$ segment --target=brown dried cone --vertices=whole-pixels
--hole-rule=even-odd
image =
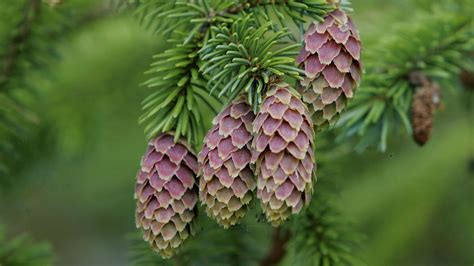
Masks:
[[[274,86],[268,91],[253,125],[254,134],[252,160],[256,163],[257,185],[257,196],[261,201],[262,207],[268,221],[277,226],[287,219],[292,214],[299,213],[303,206],[310,202],[312,190],[312,174],[315,167],[313,149],[313,125],[305,104],[289,90],[289,84],[281,83]]]
[[[168,258],[174,255],[176,250],[189,236],[192,232],[192,221],[196,214],[197,191],[195,184],[195,174],[198,168],[196,157],[183,141],[174,142],[172,135],[162,134],[150,142],[146,153],[143,157],[141,163],[141,168],[138,173],[134,196],[137,201],[136,214],[136,226],[143,230],[144,240],[149,242],[153,249],[159,252],[163,258]]]
[[[203,149],[198,156],[200,167],[199,193],[202,204],[206,206],[206,211],[209,216],[217,220],[217,222],[227,228],[235,224],[244,216],[247,211],[248,205],[252,199],[252,191],[256,188],[256,183],[252,169],[250,168],[251,154],[251,143],[252,137],[251,133],[252,127],[252,123],[255,117],[249,104],[245,101],[245,97],[242,97],[229,104],[221,113],[217,115],[213,121],[213,126],[205,137]]]
[[[315,22],[311,24],[304,36],[304,45],[296,62],[305,70],[305,78],[298,88],[302,95],[302,100],[307,104],[315,126],[319,130],[335,123],[347,103],[348,99],[352,98],[361,78],[361,67],[360,56],[361,46],[359,34],[350,17],[341,10],[338,9],[326,15],[323,22],[319,23]]]
[[[422,87],[418,87],[413,98],[412,105],[412,119],[411,121],[413,129],[413,137],[416,143],[422,146],[430,139],[433,126],[435,112],[438,107],[440,103],[441,92],[437,84],[430,81],[425,81]]]

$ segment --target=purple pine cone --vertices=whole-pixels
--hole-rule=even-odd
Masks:
[[[142,158],[140,171],[138,173],[134,196],[137,202],[136,213],[136,226],[143,230],[145,241],[149,242],[153,249],[160,253],[163,258],[168,258],[174,255],[177,249],[192,232],[192,221],[195,216],[197,197],[195,178],[198,167],[196,158],[182,140],[174,144],[173,136],[168,134],[162,134],[150,142],[146,153]]]
[[[304,45],[296,62],[305,70],[306,77],[301,83],[300,91],[304,102],[307,103],[315,125],[319,131],[336,122],[340,114],[347,104],[347,100],[353,97],[355,91],[360,82],[362,70],[360,59],[361,46],[359,34],[351,19],[347,14],[340,10],[335,10],[327,15],[322,23],[315,23],[311,24],[304,36]]]
[[[217,222],[226,228],[236,224],[243,217],[247,211],[248,205],[252,199],[252,191],[256,188],[256,183],[253,171],[250,167],[251,155],[250,147],[252,138],[251,131],[251,124],[255,117],[244,97],[236,100],[226,107],[221,113],[217,115],[213,121],[213,126],[205,137],[203,149],[199,154],[198,158],[200,165],[200,180],[199,184],[200,198],[202,204],[206,206],[206,211],[209,216],[217,220]]]
[[[252,161],[256,162],[257,186],[257,196],[260,200],[268,221],[277,227],[292,214],[299,213],[303,206],[309,203],[312,191],[312,175],[315,168],[313,149],[313,125],[305,104],[289,90],[289,85],[282,83],[273,86],[268,92],[253,125],[254,135]]]

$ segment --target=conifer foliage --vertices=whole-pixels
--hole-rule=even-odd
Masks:
[[[142,102],[142,114],[138,120],[144,127],[147,144],[135,181],[135,215],[140,241],[132,248],[136,264],[157,265],[274,265],[355,265],[355,249],[360,239],[330,202],[326,186],[316,185],[317,159],[325,158],[320,143],[329,143],[330,148],[342,143],[351,150],[361,151],[374,145],[385,152],[395,134],[404,132],[421,145],[429,145],[436,132],[436,111],[443,103],[444,96],[458,89],[461,81],[470,86],[469,74],[474,73],[474,9],[470,0],[416,1],[420,9],[415,15],[382,30],[369,42],[363,40],[368,34],[357,29],[358,22],[348,0],[109,0],[116,8],[131,9],[138,21],[168,43],[165,50],[154,55],[145,83],[149,94]],[[28,81],[33,70],[46,67],[47,58],[55,55],[53,43],[70,30],[90,21],[90,16],[77,11],[72,1],[56,0],[0,1],[0,183],[15,183],[8,179],[17,169],[25,152],[23,144],[35,134],[42,115],[33,111],[34,89]],[[0,265],[50,265],[52,261],[49,246],[36,244],[27,237],[7,238],[0,226]],[[271,240],[268,236],[273,229],[275,238]]]
[[[283,79],[300,80],[303,73],[294,63],[300,45],[294,42],[293,32],[281,27],[287,24],[282,20],[274,24],[269,17],[288,15],[299,28],[308,19],[319,22],[326,12],[335,8],[324,1],[216,1],[202,0],[198,1],[171,1],[163,5],[158,1],[143,1],[138,9],[138,16],[159,33],[169,36],[173,47],[154,57],[156,61],[148,72],[152,77],[143,84],[157,89],[143,101],[144,112],[139,122],[148,122],[145,131],[149,139],[172,131],[176,142],[185,137],[194,150],[199,152],[200,170],[200,199],[206,206],[207,213],[225,227],[236,224],[243,216],[253,197],[252,193],[258,179],[265,182],[261,184],[257,197],[261,199],[269,221],[277,225],[287,219],[291,213],[298,213],[311,197],[314,159],[313,152],[313,128],[307,110],[298,93],[288,91],[287,86],[271,88]],[[278,179],[267,180],[271,173],[260,166],[266,159],[268,164],[282,159],[283,167],[277,169]],[[255,147],[250,145],[254,133],[268,139],[269,149],[267,153],[262,141],[258,144],[260,156],[255,153]],[[208,129],[209,113],[217,114],[221,109],[224,102],[231,104],[214,119],[214,126],[205,138],[204,131]],[[168,258],[173,252],[169,248],[175,248],[179,245],[155,245],[155,237],[150,244]],[[145,218],[157,221],[159,208],[166,208],[157,200]],[[139,198],[137,222],[142,220],[141,211],[150,205],[149,198]],[[160,173],[168,171],[159,160],[143,160]],[[154,235],[165,235],[164,226],[153,229]],[[257,163],[256,173],[250,159],[253,152]],[[255,115],[260,109],[265,112],[256,119]],[[256,121],[261,121],[262,130],[259,134],[260,127],[255,125]],[[268,92],[267,105],[263,104],[263,98]],[[147,226],[140,226],[148,235]],[[173,227],[180,226],[173,221]],[[148,152],[145,159],[151,156]],[[200,152],[204,140],[204,147]]]
[[[267,221],[276,227],[302,211],[293,221],[297,225],[291,230],[287,257],[299,260],[311,253],[310,265],[352,265],[350,246],[357,242],[342,237],[348,230],[331,227],[332,206],[323,203],[310,205],[316,177],[315,146],[317,142],[316,132],[333,129],[342,141],[357,135],[360,143],[354,148],[361,150],[372,144],[378,144],[381,151],[386,149],[390,128],[404,125],[410,134],[426,134],[421,137],[413,136],[418,142],[430,134],[435,104],[426,100],[439,92],[419,89],[449,82],[462,69],[468,68],[459,58],[473,50],[472,35],[472,20],[467,16],[451,16],[437,9],[432,17],[422,16],[415,18],[419,27],[404,28],[391,41],[381,40],[379,46],[394,53],[374,50],[363,56],[361,37],[352,19],[348,1],[318,0],[177,0],[173,1],[144,0],[136,2],[136,15],[141,22],[158,34],[170,40],[170,48],[156,55],[149,71],[150,77],[144,84],[153,90],[143,102],[143,113],[139,122],[146,122],[145,131],[149,140],[155,141],[163,136],[179,145],[186,138],[188,153],[198,153],[197,178],[193,181],[199,185],[199,198],[208,215],[226,228],[239,224],[257,201]],[[145,210],[147,218],[152,225],[160,215],[158,209],[167,207],[158,200],[148,209],[141,204],[151,205],[147,197],[139,205],[138,220],[142,219],[140,210]],[[176,249],[182,243],[151,245],[167,258],[180,251]],[[146,160],[147,167],[160,173],[169,171],[159,158]],[[430,86],[410,83],[410,73],[419,72],[426,76]],[[155,236],[168,235],[166,228],[159,226],[152,230]],[[367,59],[367,77],[363,77],[362,61]],[[177,229],[181,223],[167,219],[169,226]],[[303,234],[318,230],[306,243]],[[159,194],[160,190],[150,185],[148,194]],[[433,24],[439,27],[433,33]],[[152,157],[148,151],[144,158]]]
[[[421,12],[409,22],[402,23],[386,38],[380,40],[374,49],[367,51],[366,75],[357,96],[349,107],[349,110],[338,124],[343,130],[339,136],[341,140],[356,136],[360,140],[355,149],[362,150],[375,144],[382,151],[386,150],[389,136],[402,131],[398,128],[404,129],[409,135],[413,135],[413,128],[410,121],[414,93],[418,85],[410,83],[410,76],[414,71],[422,74],[445,90],[454,88],[461,69],[472,69],[474,64],[471,54],[474,49],[474,29],[472,15],[472,6],[465,1],[448,1],[434,6],[428,13]],[[445,12],[450,9],[460,9],[464,11],[450,12]]]
[[[7,236],[6,231],[4,226],[0,225],[0,265],[20,265],[24,266],[47,265],[52,265],[53,259],[52,251],[50,245],[46,243],[37,243],[28,235],[24,234],[14,237]]]
[[[292,236],[288,241],[287,246],[287,253],[283,261],[282,265],[296,265],[303,266],[326,265],[363,265],[360,257],[357,253],[357,248],[364,238],[361,234],[351,229],[352,224],[340,214],[335,206],[333,206],[332,201],[335,196],[333,183],[321,182],[319,185],[320,191],[315,196],[310,205],[301,215],[298,221],[294,221],[290,226],[289,231]]]
[[[7,186],[13,182],[9,177],[25,163],[32,146],[37,150],[37,145],[29,145],[35,140],[40,130],[42,119],[41,115],[36,113],[32,109],[33,104],[37,99],[37,86],[30,81],[35,70],[46,70],[51,59],[57,59],[56,42],[62,40],[72,29],[76,30],[96,19],[111,13],[111,6],[105,3],[97,4],[87,4],[70,1],[66,4],[57,0],[46,1],[40,0],[20,0],[16,1],[1,1],[0,6],[0,155],[0,183]],[[101,12],[97,13],[98,8]]]
[[[28,137],[34,126],[38,121],[37,116],[30,111],[26,106],[25,87],[23,72],[27,70],[32,69],[32,65],[40,64],[42,60],[40,53],[34,53],[43,48],[40,40],[38,40],[38,30],[41,30],[38,25],[41,18],[42,4],[40,0],[33,0],[29,1],[15,1],[9,4],[4,4],[0,5],[0,19],[6,22],[1,25],[6,28],[0,31],[0,69],[0,181],[6,182],[5,177],[14,169],[20,158],[21,143]],[[13,28],[17,29],[12,33],[11,29]]]

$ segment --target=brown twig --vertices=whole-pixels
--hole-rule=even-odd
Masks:
[[[273,242],[272,246],[267,254],[260,263],[260,266],[269,266],[276,265],[284,257],[286,250],[286,245],[290,238],[290,233],[287,231],[283,231],[279,228],[275,228],[273,234]]]
[[[469,90],[474,91],[474,72],[471,72],[464,70],[460,72],[460,79],[465,89]]]
[[[3,68],[1,69],[0,76],[0,90],[8,83],[8,79],[14,70],[15,64],[18,58],[21,54],[22,45],[26,42],[31,33],[32,24],[38,15],[40,11],[41,0],[29,0],[26,4],[24,12],[24,16],[20,24],[18,33],[13,37],[9,45],[9,47],[4,58]]]

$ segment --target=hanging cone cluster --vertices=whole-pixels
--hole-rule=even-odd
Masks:
[[[250,168],[251,154],[250,148],[252,137],[251,132],[254,115],[250,107],[247,103],[244,97],[238,99],[225,108],[213,121],[213,127],[206,135],[203,148],[198,157],[200,168],[200,180],[199,184],[200,198],[202,204],[206,205],[206,211],[209,216],[217,220],[217,222],[227,228],[235,224],[244,216],[247,211],[248,205],[252,199],[252,191],[256,188],[256,183],[252,169]]]
[[[313,149],[313,129],[311,119],[304,103],[289,90],[289,85],[281,83],[274,86],[269,90],[253,125],[254,135],[252,161],[256,163],[257,185],[257,196],[261,201],[263,210],[266,214],[267,220],[275,226],[279,225],[291,215],[299,212],[305,204],[309,203],[312,191],[312,174],[315,167]]]
[[[195,208],[197,200],[195,181],[195,176],[198,166],[196,158],[182,141],[174,143],[173,136],[168,134],[162,134],[150,142],[146,153],[142,159],[141,168],[138,173],[135,191],[135,197],[137,201],[136,214],[136,225],[143,230],[145,241],[149,242],[153,249],[159,252],[165,259],[174,255],[175,251],[192,232],[192,222],[195,215]]]
[[[412,115],[411,120],[413,131],[413,137],[416,143],[422,146],[430,139],[433,126],[435,112],[440,104],[441,96],[441,92],[439,86],[435,83],[431,81],[423,75],[419,73],[411,73],[410,78],[411,84],[417,87],[412,103]]]
[[[304,36],[304,45],[296,62],[304,69],[306,78],[301,82],[299,89],[302,95],[303,101],[307,104],[314,123],[317,129],[323,129],[336,122],[340,114],[345,107],[348,99],[352,98],[361,78],[361,66],[360,57],[361,45],[358,32],[351,19],[348,15],[341,10],[336,10],[326,15],[323,22],[311,24]]]

